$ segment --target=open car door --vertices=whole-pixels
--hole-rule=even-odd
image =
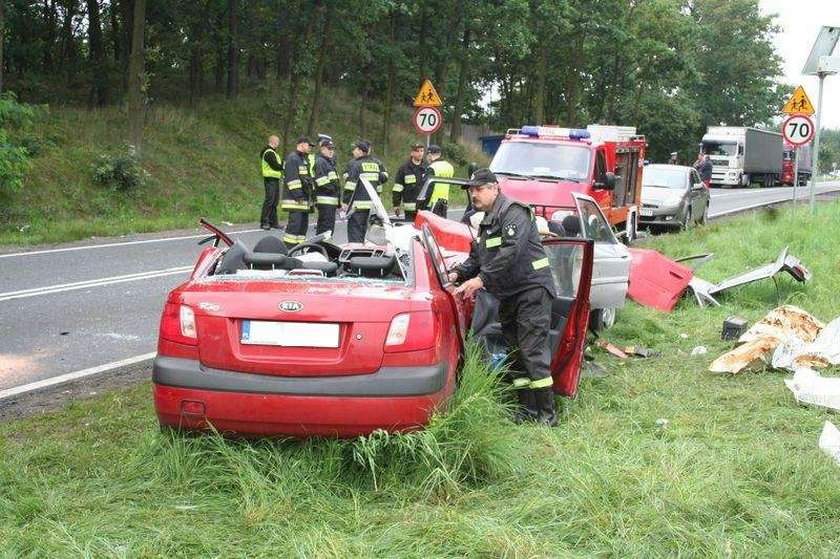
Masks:
[[[549,332],[552,351],[551,370],[554,382],[553,387],[555,393],[570,397],[576,394],[579,380],[590,315],[590,288],[592,280],[594,252],[594,244],[591,240],[563,238],[544,240],[543,245],[548,257],[557,295],[552,304],[550,328]]]
[[[588,196],[577,193],[572,193],[578,212],[580,223],[580,234],[582,238],[593,240],[595,244],[590,301],[592,309],[612,309],[624,306],[629,280],[631,257],[628,248],[619,242],[595,200]]]
[[[462,348],[466,348],[466,328],[470,321],[468,313],[472,313],[472,309],[467,307],[466,303],[462,298],[455,295],[455,286],[449,281],[446,263],[441,250],[428,224],[424,223],[421,228],[421,242],[428,251],[435,269],[435,273],[442,289],[446,292],[452,306],[457,323],[456,326],[462,346]]]

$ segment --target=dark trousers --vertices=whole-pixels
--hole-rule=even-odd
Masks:
[[[333,205],[318,205],[317,208],[318,214],[316,228],[316,234],[320,234],[329,231],[335,232],[335,224],[337,207]]]
[[[280,186],[279,179],[270,177],[264,177],[265,196],[261,214],[260,224],[263,226],[278,227],[277,208],[279,197]]]
[[[543,287],[537,287],[501,300],[499,306],[499,316],[503,334],[508,345],[512,350],[510,365],[515,384],[525,387],[522,383],[516,383],[520,379],[527,379],[532,383],[551,376],[550,368],[551,356],[549,344],[549,333],[552,298],[551,294]]]
[[[284,242],[290,247],[305,241],[308,228],[309,212],[302,210],[290,210],[288,213],[288,219],[283,238]]]
[[[356,209],[348,219],[347,225],[348,239],[349,242],[360,243],[364,242],[366,232],[369,218],[370,210],[362,210]]]
[[[442,199],[438,199],[433,205],[431,209],[432,213],[445,218],[447,217],[448,200]]]

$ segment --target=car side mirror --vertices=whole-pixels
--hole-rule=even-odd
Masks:
[[[604,182],[598,182],[594,184],[594,188],[598,189],[611,190],[615,190],[616,181],[618,177],[612,172],[606,172],[604,175]]]

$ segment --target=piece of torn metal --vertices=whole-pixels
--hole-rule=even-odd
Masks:
[[[820,320],[801,308],[791,305],[782,305],[769,312],[752,326],[739,338],[738,342],[746,342],[758,337],[769,336],[777,338],[780,342],[794,336],[805,342],[813,342],[825,326]]]
[[[687,288],[690,289],[697,303],[701,306],[711,305],[720,306],[715,296],[726,290],[760,280],[770,278],[783,271],[788,273],[799,282],[808,282],[812,275],[799,259],[789,254],[787,246],[774,262],[747,272],[731,277],[715,284],[694,275],[693,268],[710,259],[713,254],[701,254],[673,260],[654,250],[648,249],[630,248],[631,264],[627,296],[637,303],[667,312],[671,312]],[[683,262],[692,264],[685,266]]]
[[[714,257],[714,253],[704,253],[702,254],[694,255],[678,258],[674,260],[675,262],[687,265],[691,270],[695,270],[703,264],[704,264],[710,260]]]
[[[668,258],[657,251],[649,249],[630,248],[631,262],[628,291],[627,296],[637,303],[667,312],[673,310],[694,275],[691,269]]]
[[[812,369],[803,366],[795,372],[792,379],[784,379],[784,383],[792,392],[797,402],[818,406],[840,411],[840,378],[824,377]]]
[[[774,262],[747,272],[734,276],[716,284],[695,277],[690,281],[689,286],[692,290],[698,303],[702,306],[707,303],[717,306],[721,306],[714,296],[726,290],[760,280],[770,278],[783,271],[787,272],[796,280],[800,282],[808,282],[812,276],[811,272],[803,265],[799,259],[789,254],[786,246]]]
[[[833,459],[836,464],[840,465],[840,430],[831,422],[826,420],[818,442],[820,449]]]

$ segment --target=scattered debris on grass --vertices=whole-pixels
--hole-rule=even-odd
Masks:
[[[627,296],[640,304],[667,312],[671,312],[687,289],[691,289],[699,306],[710,305],[721,306],[714,296],[723,291],[760,280],[770,278],[783,271],[787,272],[799,282],[809,281],[813,274],[794,256],[789,254],[787,246],[772,263],[729,278],[719,283],[715,284],[695,276],[692,268],[685,266],[679,262],[694,261],[694,268],[712,258],[711,254],[698,255],[677,260],[670,259],[655,250],[630,248],[631,264]]]
[[[772,364],[771,353],[782,344],[799,344],[800,346],[813,342],[824,328],[823,323],[802,309],[791,305],[783,305],[771,311],[737,339],[743,344],[720,356],[710,364],[709,370],[713,372],[734,374],[747,370],[763,369]]]
[[[820,448],[840,466],[840,431],[834,424],[826,420],[818,442]]]
[[[727,317],[724,321],[721,336],[721,340],[736,340],[747,331],[748,326],[748,322],[744,319],[737,317]]]
[[[708,353],[708,349],[704,346],[697,346],[693,348],[691,352],[691,356],[703,355],[707,353]]]

